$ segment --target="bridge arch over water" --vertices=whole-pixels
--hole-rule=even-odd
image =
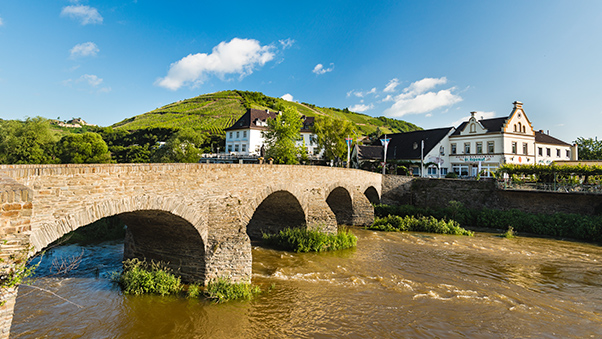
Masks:
[[[373,209],[370,202],[380,197],[382,190],[381,174],[349,169],[307,166],[220,164],[110,164],[103,165],[0,165],[0,230],[3,242],[0,246],[0,258],[8,259],[14,253],[33,246],[34,252],[42,249],[66,233],[108,216],[118,215],[129,226],[125,247],[125,257],[142,257],[170,262],[172,267],[186,280],[206,281],[218,276],[229,276],[236,280],[249,280],[251,276],[251,240],[265,228],[286,226],[295,227],[321,228],[329,232],[336,232],[337,224],[365,225],[373,221]],[[8,302],[0,312],[0,318],[12,311]],[[0,295],[0,299],[11,300],[11,295]]]

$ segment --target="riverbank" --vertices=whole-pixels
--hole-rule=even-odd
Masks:
[[[440,219],[453,220],[457,222],[463,227],[469,229],[480,228],[497,229],[505,231],[512,227],[515,232],[559,238],[567,238],[590,242],[602,243],[602,216],[590,216],[560,213],[552,214],[536,214],[513,210],[504,211],[489,209],[470,209],[452,200],[446,208],[422,208],[409,205],[392,206],[388,205],[375,205],[375,217],[385,217],[389,215],[406,216],[430,216]]]

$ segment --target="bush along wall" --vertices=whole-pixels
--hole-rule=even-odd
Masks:
[[[552,214],[532,214],[513,209],[504,211],[489,209],[469,209],[456,202],[452,201],[448,207],[442,208],[421,208],[409,205],[396,206],[382,205],[375,206],[375,216],[383,218],[389,215],[422,217],[423,216],[431,216],[438,219],[453,220],[457,222],[463,227],[483,227],[501,229],[512,227],[514,231],[534,234],[596,242],[602,244],[602,217],[560,213]]]

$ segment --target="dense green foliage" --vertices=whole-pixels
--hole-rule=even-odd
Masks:
[[[367,229],[383,231],[404,231],[425,232],[442,234],[459,235],[473,236],[474,233],[463,228],[454,220],[437,219],[431,216],[429,217],[424,216],[418,217],[407,215],[403,217],[395,215],[389,215],[382,218],[376,218],[372,225],[366,227]]]
[[[325,150],[323,155],[326,160],[343,159],[347,158],[347,150],[346,138],[349,137],[356,140],[357,134],[356,129],[352,123],[346,120],[340,120],[327,117],[317,117],[314,126],[314,132],[317,138],[317,142],[320,149]]]
[[[182,129],[171,136],[166,143],[166,144],[156,150],[151,158],[152,162],[179,163],[195,163],[199,161],[203,152],[202,149],[205,139],[205,135],[191,129]]]
[[[99,134],[92,132],[88,132],[81,134],[70,134],[61,138],[57,145],[57,154],[62,163],[110,163],[112,159],[108,150],[108,146]]]
[[[498,168],[495,175],[499,178],[502,178],[503,174],[506,174],[514,180],[518,180],[538,182],[548,183],[559,182],[584,183],[594,182],[599,183],[602,175],[602,166],[598,165],[587,165],[583,164],[573,165],[559,165],[555,164],[547,165],[526,165],[504,164]]]
[[[135,259],[123,261],[124,268],[123,271],[116,279],[122,288],[125,294],[141,295],[142,294],[157,294],[162,296],[179,293],[182,289],[182,285],[179,278],[172,274],[170,269],[160,263],[153,262],[149,263]]]
[[[212,280],[207,284],[206,296],[217,303],[221,303],[233,300],[243,299],[244,300],[249,300],[262,291],[258,286],[247,283],[233,283],[227,278],[220,277]]]
[[[7,265],[7,260],[3,258],[0,258],[0,265],[4,266],[0,273],[0,295],[4,295],[12,289],[24,282],[24,280],[33,275],[40,264],[41,260],[36,264],[28,265],[29,252],[33,248],[25,249],[10,256],[11,263]],[[0,306],[3,306],[7,302],[5,300],[0,301]]]
[[[513,209],[513,210],[504,211],[489,209],[469,209],[454,201],[448,208],[421,208],[409,205],[396,206],[380,205],[375,206],[375,216],[384,217],[389,215],[408,216],[432,216],[438,219],[453,220],[457,222],[463,227],[485,227],[505,230],[512,226],[513,231],[542,235],[598,242],[602,242],[602,216],[587,216],[583,215],[558,213],[552,214],[532,214]]]
[[[275,163],[280,164],[298,164],[301,150],[295,145],[299,137],[299,132],[302,126],[302,121],[300,116],[296,109],[287,107],[275,118],[268,120],[268,131],[264,133],[266,152],[266,157],[273,158]]]
[[[357,243],[357,237],[345,230],[340,230],[336,235],[324,233],[319,230],[311,230],[296,228],[287,228],[275,234],[263,234],[263,240],[266,245],[286,250],[297,252],[314,252],[331,251],[345,249],[355,247]]]
[[[584,160],[602,160],[602,140],[595,139],[591,138],[585,138],[579,137],[575,142],[578,147],[578,151],[579,159]]]
[[[27,118],[25,122],[17,121],[0,121],[0,163],[9,164],[35,164],[58,163],[59,161],[55,155],[55,144],[58,139],[55,134],[51,131],[50,124],[47,119],[38,117],[34,118]]]

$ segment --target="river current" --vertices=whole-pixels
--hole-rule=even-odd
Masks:
[[[11,338],[588,338],[602,338],[602,246],[550,239],[522,237],[508,239],[480,231],[475,237],[448,236],[417,233],[388,233],[351,229],[358,237],[358,248],[330,253],[297,254],[258,247],[253,248],[253,281],[265,291],[255,300],[220,304],[174,297],[146,296],[125,296],[109,278],[111,272],[119,269],[123,248],[121,241],[84,246],[72,245],[56,248],[46,253],[33,285],[47,291],[28,286],[20,286],[11,332]],[[54,276],[49,272],[53,261],[79,255],[83,249],[84,253],[78,269],[65,276]]]

